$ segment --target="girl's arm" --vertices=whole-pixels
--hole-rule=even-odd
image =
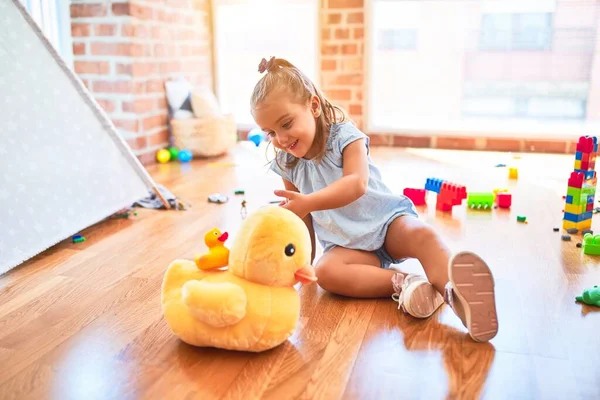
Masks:
[[[318,211],[343,207],[351,203],[359,198],[366,193],[369,176],[368,162],[366,145],[364,139],[360,139],[351,143],[345,147],[342,154],[343,160],[343,177],[324,188],[307,196],[307,199],[310,203],[310,211]]]
[[[315,234],[312,220],[312,216],[309,212],[303,219],[303,220],[307,227],[310,235],[312,248],[311,259],[311,265],[314,261],[316,249],[315,246]],[[284,185],[286,190],[295,192],[299,193],[299,190],[290,182],[283,178]]]

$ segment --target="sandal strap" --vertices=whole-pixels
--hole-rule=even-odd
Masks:
[[[454,292],[452,283],[450,280],[445,286],[444,294],[443,299],[444,297],[444,302],[448,304],[450,307],[454,309],[454,299],[453,292]]]
[[[395,293],[392,295],[392,299],[398,303],[398,309],[401,309],[406,312],[404,305],[404,292],[403,288],[405,281],[405,274],[397,273],[392,276],[392,280],[393,288]]]

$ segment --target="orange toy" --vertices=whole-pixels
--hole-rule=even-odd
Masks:
[[[228,266],[229,262],[229,249],[224,244],[228,237],[228,232],[221,233],[219,229],[215,228],[205,234],[204,241],[209,250],[206,254],[195,257],[195,262],[198,268],[204,270],[213,269]]]

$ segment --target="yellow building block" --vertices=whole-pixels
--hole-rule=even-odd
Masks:
[[[564,210],[568,213],[575,214],[580,214],[585,213],[586,208],[586,204],[565,204]]]
[[[507,193],[510,191],[506,188],[497,188],[493,190],[493,198],[495,202],[498,193]]]
[[[511,167],[508,169],[509,173],[509,179],[517,179],[518,177],[518,169],[515,167]]]
[[[574,168],[577,169],[581,169],[581,160],[575,160],[574,164]]]
[[[563,229],[566,229],[575,228],[581,231],[581,230],[590,229],[592,224],[592,219],[588,219],[577,223],[571,221],[563,220]]]

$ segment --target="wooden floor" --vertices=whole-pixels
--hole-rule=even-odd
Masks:
[[[584,256],[576,246],[579,236],[566,243],[552,228],[560,225],[563,196],[573,157],[550,155],[527,155],[515,160],[506,154],[419,150],[375,149],[372,153],[389,185],[399,193],[405,186],[422,187],[428,175],[464,183],[469,191],[489,191],[497,187],[509,187],[513,194],[513,210],[467,211],[463,205],[450,214],[435,213],[435,197],[430,198],[431,206],[419,208],[423,218],[439,228],[454,250],[469,249],[480,253],[489,263],[496,277],[500,331],[489,344],[476,344],[470,340],[460,322],[445,305],[428,320],[414,320],[398,311],[392,299],[353,300],[330,295],[315,285],[299,288],[303,300],[299,330],[287,343],[261,355],[192,348],[172,336],[160,312],[160,285],[166,267],[173,258],[191,258],[195,252],[204,250],[203,233],[216,226],[234,235],[241,221],[240,208],[242,197],[232,195],[235,188],[245,188],[249,213],[273,200],[272,190],[280,186],[280,180],[265,169],[265,151],[240,144],[231,155],[218,161],[237,165],[211,165],[207,162],[163,165],[150,168],[152,175],[193,207],[186,212],[143,210],[131,220],[108,220],[81,232],[88,240],[76,245],[67,240],[0,278],[0,399],[108,399],[156,398],[160,399],[217,398],[401,399],[488,398],[497,399],[600,399],[600,310],[574,303],[575,294],[600,282],[600,258]],[[519,162],[519,180],[508,181],[506,168],[495,168],[496,163]],[[231,195],[229,204],[209,204],[206,197],[215,191]],[[410,261],[401,266],[409,272],[420,272],[420,264]],[[526,215],[530,224],[516,223],[516,215]]]

